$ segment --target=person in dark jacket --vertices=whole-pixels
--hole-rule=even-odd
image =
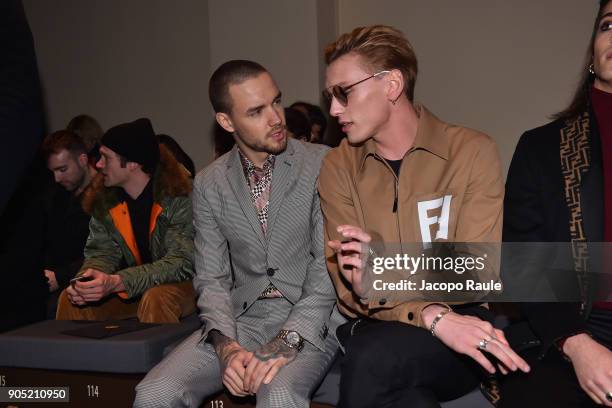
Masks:
[[[0,139],[2,146],[0,153],[0,170],[3,175],[3,182],[0,191],[0,215],[5,211],[5,207],[10,207],[10,199],[19,200],[20,191],[31,176],[28,172],[29,166],[33,163],[44,134],[44,118],[40,85],[33,39],[21,0],[0,1],[0,49],[2,53],[0,60]],[[11,218],[15,218],[14,213]]]
[[[540,276],[551,276],[552,266],[563,254],[569,258],[569,268],[561,268],[562,273],[555,275],[552,286],[574,285],[578,300],[541,303],[523,303],[521,307],[524,321],[508,328],[508,338],[517,337],[512,333],[522,333],[523,355],[533,369],[529,375],[512,375],[503,383],[501,407],[589,407],[599,405],[612,407],[612,303],[604,301],[606,297],[597,294],[597,290],[611,288],[611,283],[594,279],[595,265],[602,260],[590,249],[596,247],[591,243],[612,241],[612,169],[612,3],[608,0],[601,0],[583,70],[583,79],[569,107],[557,115],[553,122],[523,134],[516,148],[507,178],[504,216],[503,239],[508,242],[566,242],[579,251],[566,250],[553,256],[543,257],[538,271]],[[524,273],[528,265],[503,272],[509,276]]]
[[[0,256],[4,273],[0,290],[0,331],[9,330],[18,326],[44,319],[46,303],[47,286],[40,271],[42,267],[42,214],[40,206],[41,185],[47,182],[45,169],[37,150],[44,134],[44,118],[40,85],[33,39],[21,0],[0,0],[0,49],[2,53],[0,60],[0,140],[2,144],[0,151],[0,170],[2,177],[0,192]],[[24,298],[23,293],[29,294]]]
[[[193,179],[196,173],[194,163],[190,156],[186,153],[177,141],[172,137],[166,134],[157,135],[160,144],[165,146],[173,155],[176,160],[190,173],[190,178]]]
[[[57,320],[101,320],[137,317],[140,321],[157,323],[174,322],[195,311],[195,294],[191,281],[193,274],[193,241],[192,208],[190,196],[191,186],[188,173],[164,147],[160,147],[149,119],[140,119],[110,128],[101,139],[101,158],[97,165],[101,173],[93,181],[84,198],[84,209],[92,215],[89,235],[84,252],[85,260],[77,277],[85,280],[75,282],[61,294],[58,305]]]
[[[52,294],[48,306],[48,316],[55,316],[55,308],[60,289],[67,287],[69,281],[78,271],[83,261],[83,250],[89,231],[90,216],[83,211],[81,201],[85,190],[97,173],[94,167],[89,164],[86,146],[80,137],[73,133],[65,130],[60,130],[46,137],[42,146],[43,155],[48,168],[53,174],[55,183],[51,184],[43,198],[43,208],[45,224],[43,245],[44,253],[44,273],[49,285],[49,290]]]

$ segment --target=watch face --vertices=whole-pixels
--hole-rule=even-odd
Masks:
[[[286,337],[288,343],[293,346],[297,346],[298,345],[300,341],[300,337],[298,333],[293,331],[291,332],[289,332]]]

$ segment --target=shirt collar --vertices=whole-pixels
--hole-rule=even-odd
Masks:
[[[413,145],[408,152],[416,150],[423,150],[448,161],[450,141],[446,132],[449,125],[441,121],[430,112],[423,106],[418,104],[414,107],[419,118],[418,121],[417,133]],[[360,167],[361,169],[365,161],[368,156],[376,156],[376,142],[371,138],[364,143],[363,153],[360,159]]]
[[[257,168],[257,167],[238,147],[239,158],[246,177],[248,178],[257,170],[267,171],[268,169],[273,170],[276,156],[272,154],[268,155],[261,169]]]

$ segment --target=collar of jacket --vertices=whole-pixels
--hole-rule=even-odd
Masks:
[[[570,236],[573,247],[574,269],[578,276],[582,300],[582,312],[586,315],[590,314],[591,302],[590,292],[593,288],[589,283],[588,271],[590,263],[599,261],[590,259],[587,242],[601,242],[604,238],[603,222],[604,210],[603,205],[604,193],[601,143],[596,121],[592,111],[588,111],[575,118],[567,121],[561,126],[560,135],[560,161],[564,184],[565,200],[568,207]]]
[[[448,161],[450,140],[445,132],[449,125],[441,121],[422,105],[416,104],[414,107],[419,119],[418,122],[417,132],[413,146],[409,149],[407,153],[416,150],[424,150]],[[366,159],[371,156],[375,157],[379,157],[376,153],[376,143],[372,137],[363,144],[362,154],[359,161],[359,169],[362,169]]]
[[[178,162],[165,146],[160,145],[160,161],[152,178],[153,188],[153,201],[163,207],[163,201],[167,197],[189,196],[192,186],[188,171],[182,166]],[[105,187],[103,183],[103,175],[99,172],[84,192],[83,204],[83,208],[85,212],[99,219],[104,218],[109,212],[113,208],[122,202],[119,187]]]
[[[142,261],[132,226],[129,210],[126,202],[121,202],[109,210],[109,213],[115,227],[124,240],[135,260],[137,265],[141,265]],[[150,216],[149,227],[149,239],[150,239],[156,226],[157,220],[163,209],[158,203],[153,203]]]

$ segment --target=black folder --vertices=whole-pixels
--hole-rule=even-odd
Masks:
[[[117,321],[107,321],[94,323],[81,328],[62,331],[61,333],[73,336],[97,339],[102,339],[118,335],[136,331],[144,330],[152,327],[159,326],[159,324],[149,323],[143,323],[133,320],[121,320]]]

